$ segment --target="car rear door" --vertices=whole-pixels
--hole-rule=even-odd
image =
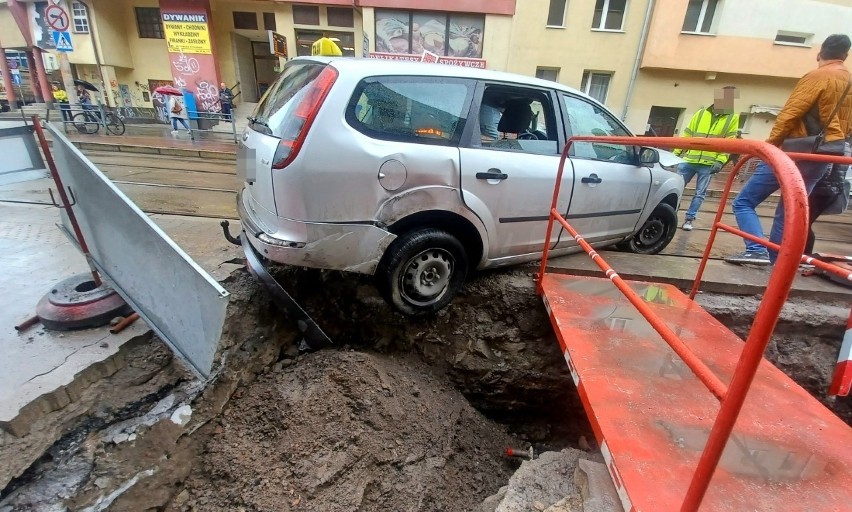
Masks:
[[[570,156],[574,169],[574,190],[566,219],[585,238],[590,242],[620,239],[634,232],[650,192],[651,182],[651,168],[637,165],[638,159],[635,148],[603,143],[576,142],[572,146]],[[590,135],[631,136],[629,132],[604,108],[585,98],[560,92],[560,104],[569,136]]]
[[[500,83],[479,83],[474,101],[466,141],[460,149],[462,195],[465,204],[481,218],[488,232],[488,256],[490,260],[539,252],[543,250],[546,228],[559,161],[559,150],[564,143],[564,133],[555,103],[557,99],[553,90]],[[506,105],[528,104],[533,116],[520,140],[514,132],[501,132],[496,128],[507,121],[509,114]],[[573,183],[573,172],[569,163],[565,171],[559,205],[560,211],[566,211],[570,200]]]

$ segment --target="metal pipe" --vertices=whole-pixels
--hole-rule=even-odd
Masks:
[[[630,103],[635,87],[640,65],[641,58],[645,48],[650,27],[650,21],[656,0],[648,0],[648,4],[646,10],[642,29],[632,70],[621,118],[623,122],[626,121]]]
[[[26,330],[40,322],[40,318],[37,316],[32,316],[14,327],[16,331],[21,332]]]
[[[123,318],[123,319],[109,329],[111,334],[117,334],[119,333],[139,319],[139,314],[135,312]]]
[[[32,118],[33,125],[50,171],[59,192],[66,213],[72,225],[73,230],[82,251],[90,268],[94,283],[98,287],[103,285],[97,270],[92,263],[92,258],[87,244],[84,238],[75,214],[68,197],[52,156],[51,152],[38,116],[34,115]]]

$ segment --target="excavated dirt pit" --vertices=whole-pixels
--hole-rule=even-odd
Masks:
[[[327,272],[289,271],[278,274],[338,346],[314,353],[298,354],[299,333],[245,272],[237,272],[226,285],[233,297],[222,345],[219,375],[202,391],[158,340],[134,346],[127,353],[128,366],[89,389],[94,405],[86,416],[68,424],[64,435],[35,465],[7,485],[0,495],[0,512],[32,510],[140,511],[276,510],[349,511],[397,510],[493,512],[494,505],[481,503],[505,485],[520,462],[502,456],[506,447],[554,450],[570,447],[595,451],[588,424],[539,298],[533,292],[531,266],[519,270],[481,275],[447,310],[430,319],[409,319],[393,312],[377,295],[367,279]],[[852,422],[852,407],[849,399],[831,400],[824,397],[848,314],[848,306],[798,301],[787,306],[767,356],[848,422]],[[747,331],[757,302],[753,297],[701,296],[699,302],[741,336]],[[139,389],[137,399],[111,400],[115,387]]]

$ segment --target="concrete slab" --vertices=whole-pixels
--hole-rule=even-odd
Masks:
[[[51,206],[0,203],[0,253],[5,271],[0,278],[0,285],[6,291],[0,299],[3,322],[0,326],[0,336],[5,340],[4,349],[5,357],[0,360],[0,428],[17,437],[24,436],[35,419],[73,403],[87,386],[101,378],[111,375],[125,363],[118,355],[124,343],[148,333],[149,327],[141,319],[118,335],[111,335],[106,328],[61,333],[48,331],[39,326],[21,333],[15,331],[14,326],[33,315],[36,304],[55,283],[72,275],[89,271],[84,259],[58,229],[59,210]],[[184,250],[217,279],[223,280],[235,269],[241,267],[241,249],[224,241],[217,219],[155,215],[154,219]]]
[[[63,407],[78,398],[80,388],[89,384],[92,378],[108,375],[118,368],[113,364],[103,364],[93,373],[87,373],[85,379],[79,379],[88,368],[111,359],[127,341],[145,333],[149,329],[142,320],[119,334],[111,335],[107,328],[61,333],[47,330],[39,326],[22,333],[15,331],[14,326],[34,314],[35,305],[55,283],[73,275],[86,272],[88,268],[83,257],[60,232],[55,225],[58,221],[58,210],[52,207],[17,205],[0,205],[0,258],[4,263],[4,271],[0,278],[0,285],[5,291],[0,300],[0,310],[5,321],[0,326],[0,335],[5,341],[4,358],[0,359],[0,427],[16,436],[26,435],[34,417]]]
[[[683,290],[691,289],[701,258],[666,255],[641,255],[612,251],[604,251],[600,254],[624,279],[659,282],[671,284]],[[732,265],[719,260],[710,260],[704,274],[701,291],[737,295],[753,295],[762,294],[768,281],[770,269],[766,267]],[[799,276],[793,284],[790,297],[800,297],[819,298],[826,301],[852,301],[852,289],[838,285],[818,276]],[[582,253],[548,260],[547,272],[584,276],[603,276],[601,270],[586,254]]]

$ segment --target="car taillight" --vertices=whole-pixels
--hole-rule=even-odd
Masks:
[[[296,106],[294,114],[286,120],[281,130],[282,136],[274,156],[272,169],[283,169],[295,159],[325,98],[338,76],[337,70],[327,65],[311,84]]]

